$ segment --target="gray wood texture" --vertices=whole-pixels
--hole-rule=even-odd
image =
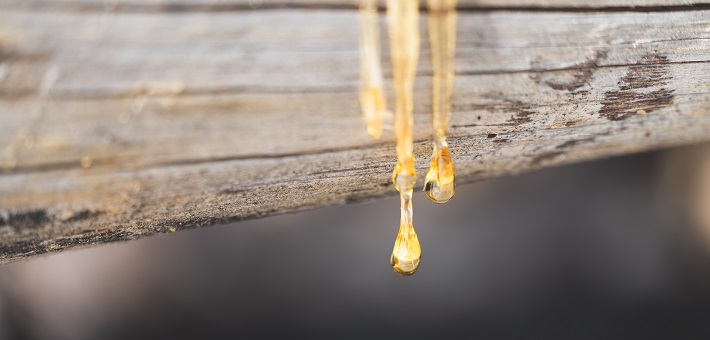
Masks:
[[[0,0],[0,263],[72,247],[132,239],[150,235],[380,197],[395,193],[389,179],[396,157],[391,129],[379,141],[370,138],[360,117],[357,90],[358,63],[357,14],[351,1],[308,0],[291,3],[267,0],[257,3],[245,1],[196,1]],[[551,0],[535,2],[535,7],[521,0],[465,0],[459,15],[456,73],[450,136],[458,184],[592,159],[710,141],[710,10],[694,1],[603,1]],[[424,34],[415,97],[415,149],[420,183],[427,167],[430,150],[430,68],[428,48]],[[384,55],[385,73],[391,69]]]

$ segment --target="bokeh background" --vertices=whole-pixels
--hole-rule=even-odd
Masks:
[[[424,249],[421,270],[409,278],[397,277],[387,263],[398,226],[398,202],[396,197],[196,230],[43,257],[0,267],[0,339],[159,339],[177,338],[378,339],[708,339],[710,333],[710,150],[707,146],[656,152],[544,170],[515,177],[460,185],[452,202],[436,207],[421,192],[414,197],[415,225]]]

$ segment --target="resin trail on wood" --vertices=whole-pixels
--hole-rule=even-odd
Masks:
[[[400,225],[391,257],[391,264],[396,273],[407,276],[413,274],[418,269],[421,258],[421,250],[418,238],[414,230],[413,221],[412,195],[414,186],[416,182],[416,173],[414,165],[413,140],[413,90],[420,45],[419,28],[419,4],[417,0],[387,0],[387,23],[389,35],[395,99],[395,115],[394,126],[396,138],[397,163],[393,173],[393,182],[400,195],[401,205],[401,214]]]
[[[367,127],[368,133],[375,138],[380,138],[382,133],[384,117],[387,113],[384,91],[380,58],[380,48],[378,6],[378,0],[361,0],[360,17],[360,104]]]
[[[432,60],[433,75],[432,84],[432,117],[434,134],[433,151],[430,166],[426,174],[424,190],[431,201],[438,204],[446,203],[453,197],[455,190],[454,167],[447,140],[447,133],[449,124],[454,77],[454,63],[456,40],[456,0],[427,0],[429,37]]]

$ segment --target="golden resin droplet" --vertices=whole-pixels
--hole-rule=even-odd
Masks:
[[[424,190],[431,201],[438,204],[442,204],[447,202],[454,196],[455,190],[454,167],[448,147],[445,141],[435,143],[431,163],[425,178]]]
[[[360,102],[363,115],[367,125],[367,130],[370,135],[375,138],[380,138],[382,131],[382,124],[383,118],[386,114],[386,100],[383,91],[383,84],[380,57],[380,51],[379,28],[377,8],[377,0],[361,0],[360,9],[360,23],[361,21],[360,33]]]
[[[400,226],[391,257],[390,262],[395,273],[404,276],[408,276],[414,274],[418,269],[421,259],[421,247],[416,233],[413,226],[412,195],[414,183],[416,182],[416,176],[404,174],[402,171],[395,175],[395,185],[400,192],[401,211]]]
[[[400,227],[395,243],[390,262],[395,273],[404,276],[408,276],[414,274],[418,269],[421,259],[421,247],[416,232],[411,224],[407,225],[403,224]]]

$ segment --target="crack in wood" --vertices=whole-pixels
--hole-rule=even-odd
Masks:
[[[564,154],[564,152],[562,151],[553,151],[549,152],[546,152],[538,155],[533,158],[530,162],[531,165],[534,166],[540,165],[542,163],[556,158],[559,156]]]
[[[148,94],[149,90],[144,87],[124,90],[93,89],[89,91],[81,90],[54,89],[44,97],[48,100],[60,101],[91,100],[133,98],[143,96],[156,99],[165,98],[175,98],[199,95],[238,94],[263,95],[270,94],[276,95],[348,93],[357,94],[357,83],[353,80],[352,84],[344,85],[330,85],[326,87],[285,87],[263,86],[230,86],[206,88],[187,87],[179,93],[171,94]],[[471,76],[494,75],[516,74],[533,73],[529,76],[532,80],[541,78],[538,74],[566,71],[577,73],[583,73],[589,71],[586,62],[572,66],[544,69],[537,67],[532,67],[527,69],[509,70],[502,69],[492,70],[460,71],[456,72],[455,76]],[[6,88],[0,88],[0,99],[7,100],[16,100],[36,96],[39,91],[35,88]],[[645,65],[641,63],[609,64],[601,64],[597,63],[594,67],[598,69],[615,68],[625,68]],[[667,61],[668,65],[699,64],[710,63],[710,59],[686,61]],[[431,77],[429,72],[418,72],[416,77]],[[42,54],[31,54],[30,57],[41,58]],[[581,90],[574,93],[582,93]]]
[[[84,220],[93,219],[105,213],[103,211],[81,210],[81,211],[74,213],[72,212],[68,218],[64,219],[63,218],[63,222],[75,222]]]
[[[462,71],[456,72],[455,75],[462,76],[471,75],[469,76],[492,75],[512,74],[531,73],[547,73],[563,71],[580,71],[584,69],[584,66],[576,65],[572,65],[570,66],[560,67],[538,68],[533,67],[527,69],[505,70],[504,69],[490,70]],[[636,66],[643,66],[644,64],[640,62],[634,63],[610,64],[597,64],[596,69],[617,68],[624,68]],[[690,60],[670,61],[670,60],[666,63],[670,65],[687,64],[700,64],[709,63],[710,60]]]
[[[593,137],[589,137],[591,138],[578,139],[574,139],[567,141],[556,146],[555,149],[565,149],[573,147],[577,145],[583,144],[586,143],[591,143],[593,142],[597,139]]]

